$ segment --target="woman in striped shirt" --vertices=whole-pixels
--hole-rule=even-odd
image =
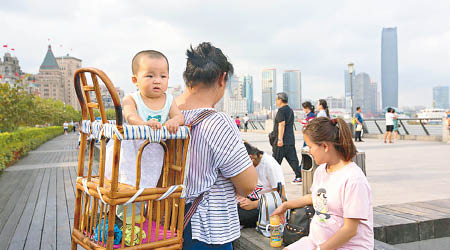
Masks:
[[[240,237],[240,228],[237,210],[236,194],[244,196],[252,192],[257,183],[257,173],[247,153],[239,131],[235,123],[228,115],[218,112],[214,112],[193,128],[191,134],[190,166],[186,186],[186,211],[189,209],[195,199],[203,194],[201,201],[185,229],[183,236],[183,249],[232,249],[232,241]],[[214,106],[223,97],[228,76],[233,73],[233,67],[221,50],[208,43],[201,43],[195,49],[191,47],[187,52],[187,57],[186,69],[183,75],[186,85],[186,91],[175,100],[184,115],[187,124],[191,123],[197,116],[206,110],[214,110]]]

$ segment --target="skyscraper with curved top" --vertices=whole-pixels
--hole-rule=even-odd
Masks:
[[[392,28],[383,28],[382,33],[381,58],[381,79],[382,101],[382,108],[391,107],[398,107],[398,59],[397,36],[397,28],[396,27]]]

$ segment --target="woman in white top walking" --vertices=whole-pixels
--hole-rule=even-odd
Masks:
[[[326,100],[322,99],[319,99],[317,106],[319,111],[317,115],[317,117],[326,117],[330,118],[328,106]]]
[[[392,132],[394,128],[394,119],[397,119],[394,113],[392,108],[388,108],[386,114],[385,113],[386,127],[386,132],[384,136],[384,143],[387,143],[386,139],[388,138],[390,144],[391,142],[392,144]]]

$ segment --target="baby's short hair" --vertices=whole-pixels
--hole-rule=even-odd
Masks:
[[[132,71],[133,75],[137,75],[136,74],[139,69],[139,60],[141,57],[146,56],[150,58],[163,58],[165,59],[167,63],[168,70],[169,72],[169,63],[167,57],[162,53],[158,51],[154,50],[144,50],[139,52],[133,57],[132,62]]]

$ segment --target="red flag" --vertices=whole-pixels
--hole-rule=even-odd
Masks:
[[[9,46],[7,45],[3,45],[4,48],[7,48]]]
[[[4,78],[3,77],[1,73],[0,75],[0,79]]]
[[[37,82],[35,81],[37,80],[33,80],[33,83]]]
[[[10,49],[13,51],[15,51],[15,49],[13,48]]]
[[[19,76],[18,72],[15,72],[15,76]]]
[[[24,75],[22,75],[21,74],[20,79],[23,79],[24,77]]]

